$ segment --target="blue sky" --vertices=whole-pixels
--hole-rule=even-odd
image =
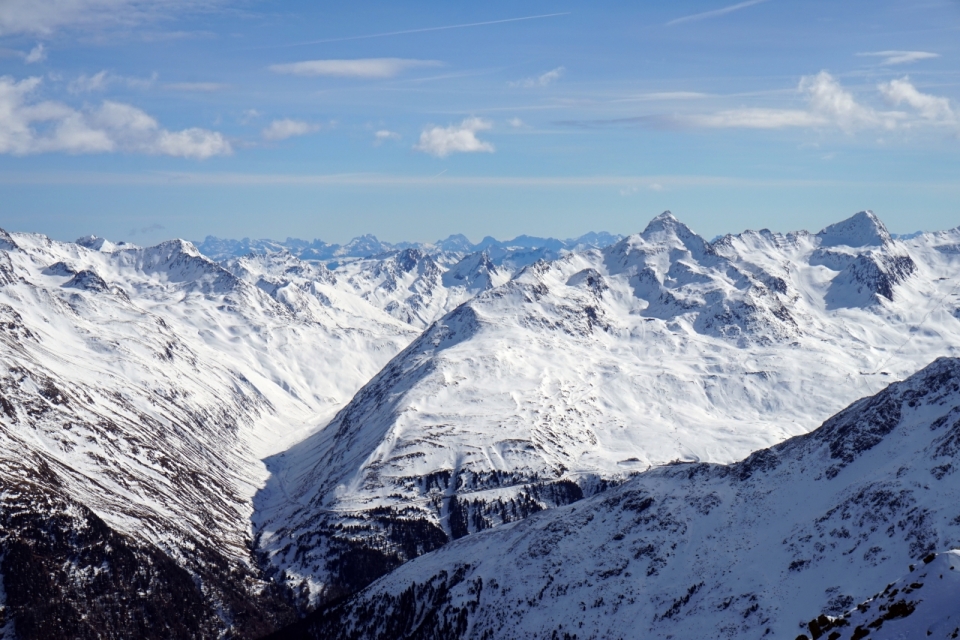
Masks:
[[[331,3],[204,0],[1,0],[0,5],[0,226],[69,240],[88,233],[145,244],[169,237],[299,237],[341,242],[365,232],[390,240],[434,240],[452,233],[505,238],[523,233],[568,237],[596,229],[630,234],[666,208],[706,236],[752,228],[815,230],[864,208],[873,209],[895,233],[960,225],[960,1],[721,1],[672,2],[492,2],[466,6],[437,2],[369,2]]]

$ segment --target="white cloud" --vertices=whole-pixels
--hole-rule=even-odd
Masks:
[[[368,78],[388,78],[393,77],[409,69],[416,68],[441,66],[441,62],[430,60],[407,59],[393,58],[368,58],[366,59],[333,59],[304,61],[292,63],[270,65],[269,69],[276,73],[306,76],[326,76]]]
[[[514,128],[522,128],[526,126],[523,120],[517,117],[515,117],[507,121],[510,126]]]
[[[164,130],[160,130],[152,145],[143,148],[147,153],[158,153],[178,157],[203,159],[218,155],[228,155],[232,153],[232,148],[229,143],[220,133],[198,128],[191,128],[180,131],[174,132]]]
[[[197,128],[174,132],[161,128],[153,117],[133,106],[105,100],[99,108],[80,111],[62,103],[52,101],[32,102],[30,98],[43,81],[35,76],[18,82],[8,76],[1,76],[0,81],[0,154],[25,155],[50,152],[62,152],[78,154],[122,151],[203,159],[216,155],[226,155],[232,152],[230,144],[220,133]]]
[[[318,131],[321,127],[318,125],[290,119],[283,119],[279,120],[275,120],[261,132],[263,138],[272,141],[278,141],[293,137],[305,135]]]
[[[101,71],[91,76],[82,74],[68,84],[67,90],[71,93],[90,93],[98,91],[105,91],[110,85],[121,84],[131,88],[145,89],[151,87],[156,80],[158,74],[154,73],[149,79],[122,76],[111,73],[105,70]]]
[[[398,133],[384,129],[374,132],[375,140],[374,144],[377,146],[388,140],[400,140],[402,136]]]
[[[686,16],[672,20],[666,23],[667,26],[670,26],[686,22],[697,21],[721,16],[752,6],[768,1],[766,0],[748,0],[739,3],[714,10]]]
[[[209,82],[180,82],[178,83],[167,83],[163,85],[164,88],[176,91],[205,92],[213,92],[223,90],[229,88],[228,84]]]
[[[520,86],[528,88],[539,87],[545,87],[557,80],[564,74],[565,68],[561,66],[532,78],[528,78],[518,81],[507,83],[511,86],[516,87]]]
[[[864,57],[881,57],[885,59],[880,62],[881,65],[892,65],[912,63],[921,60],[940,57],[940,54],[930,52],[918,51],[906,51],[888,50],[890,51],[867,52],[855,54]]]
[[[41,62],[47,58],[47,54],[44,46],[42,43],[38,43],[30,52],[26,54],[24,60],[26,64],[31,64]]]
[[[223,0],[165,0],[161,3],[154,0],[1,0],[0,5],[0,36],[21,33],[50,34],[61,28],[86,28],[101,29],[114,26],[130,26],[186,12],[202,11],[221,4]]]
[[[877,85],[877,90],[887,102],[896,107],[905,105],[913,109],[915,113],[903,111],[882,111],[861,103],[825,70],[816,75],[803,77],[797,89],[808,97],[808,106],[803,109],[744,108],[690,116],[680,116],[673,119],[677,123],[701,127],[771,129],[794,127],[838,128],[847,132],[862,130],[887,130],[908,129],[931,125],[954,126],[960,124],[948,98],[922,93],[906,77]]]
[[[424,130],[421,134],[419,142],[414,149],[439,157],[445,157],[453,153],[484,152],[493,153],[495,148],[489,143],[481,140],[476,137],[477,132],[492,129],[492,124],[488,121],[480,118],[472,117],[464,120],[458,125],[453,125],[446,127],[434,127]]]
[[[917,110],[924,119],[932,121],[937,121],[947,124],[955,123],[955,115],[951,107],[949,99],[919,92],[912,84],[907,77],[878,85],[878,89],[885,98],[894,105],[898,106],[904,103]]]
[[[894,113],[881,113],[858,103],[850,92],[846,91],[828,72],[822,71],[815,76],[807,76],[801,79],[799,90],[808,94],[810,102],[810,110],[813,115],[823,118],[827,122],[846,130],[875,127],[893,128],[899,115]]]
[[[905,118],[905,114],[898,112],[880,112],[857,102],[853,95],[842,87],[832,75],[822,70],[819,74],[802,78],[797,89],[808,96],[808,105],[806,109],[745,108],[723,111],[717,113],[679,118],[680,122],[703,127],[773,129],[793,127],[836,127],[849,132],[860,129],[872,128],[893,129]]]

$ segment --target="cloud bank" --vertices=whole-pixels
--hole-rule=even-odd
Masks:
[[[477,138],[477,132],[492,129],[492,123],[480,118],[472,117],[464,120],[458,125],[453,125],[446,127],[434,127],[424,130],[421,134],[418,145],[414,145],[414,149],[442,158],[454,153],[486,152],[491,154],[495,150],[493,145]]]
[[[304,76],[324,76],[366,78],[370,79],[394,77],[409,69],[442,66],[439,61],[427,60],[392,58],[368,58],[364,59],[336,59],[314,60],[272,65],[268,68],[275,73]]]
[[[53,152],[64,152],[74,154],[117,152],[128,152],[201,159],[233,153],[231,145],[220,133],[198,128],[170,131],[161,127],[155,119],[143,111],[130,105],[105,100],[98,108],[80,111],[62,103],[53,101],[30,101],[31,96],[43,81],[35,76],[18,82],[8,76],[1,76],[0,81],[0,154],[25,155]]]

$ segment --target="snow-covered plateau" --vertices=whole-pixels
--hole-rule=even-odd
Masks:
[[[860,603],[865,627],[878,634],[869,606],[923,554],[948,565],[955,540],[951,465],[937,439],[952,433],[951,393],[924,389],[955,375],[956,361],[945,359],[893,388],[938,357],[960,356],[960,228],[897,239],[868,211],[815,233],[748,232],[705,241],[667,212],[629,238],[597,233],[566,241],[528,237],[475,244],[458,235],[436,243],[387,245],[368,235],[346,244],[205,240],[199,247],[180,239],[145,248],[88,237],[69,244],[31,233],[0,234],[0,638],[103,637],[262,638],[316,609],[311,618],[280,633],[292,637],[712,637],[720,627],[728,637],[794,637]],[[866,482],[898,492],[843,507],[868,525],[823,524],[818,520]],[[874,422],[891,427],[865,444],[853,434],[853,455],[834,454],[830,425]],[[829,537],[843,525],[853,552]],[[605,518],[622,529],[598,529]]]

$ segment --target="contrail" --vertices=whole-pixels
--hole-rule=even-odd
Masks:
[[[666,27],[684,22],[700,20],[723,15],[751,6],[762,3],[768,0],[747,0],[747,1],[725,7],[719,9],[683,17],[672,20],[666,23]]]
[[[256,49],[277,48],[300,46],[315,44],[328,43],[402,35],[435,31],[482,26],[562,16],[571,14],[573,12],[563,12],[481,22],[423,28],[347,37],[324,39],[311,41],[256,47]]]

